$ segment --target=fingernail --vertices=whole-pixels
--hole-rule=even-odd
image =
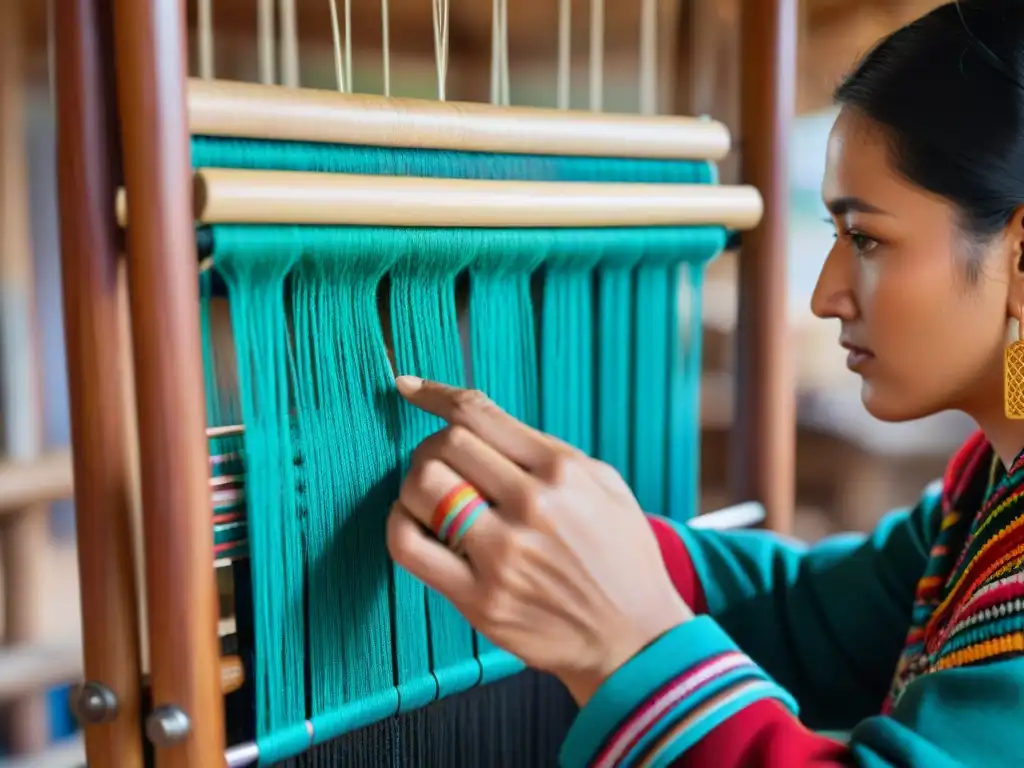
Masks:
[[[407,395],[415,394],[423,386],[423,379],[414,376],[404,375],[396,378],[396,385],[402,395]]]

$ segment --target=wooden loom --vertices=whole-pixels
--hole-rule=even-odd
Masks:
[[[55,8],[64,291],[75,450],[75,492],[81,543],[86,687],[97,723],[85,727],[90,766],[141,766],[145,709],[140,695],[138,609],[128,513],[133,416],[118,372],[128,335],[120,324],[116,254],[121,250],[112,201],[126,223],[128,205],[117,195],[119,156],[127,189],[146,189],[133,199],[127,248],[131,284],[131,341],[135,346],[152,701],[187,713],[189,726],[179,740],[173,734],[174,709],[163,709],[164,724],[153,721],[158,763],[169,767],[222,764],[225,748],[214,595],[209,561],[209,489],[195,302],[192,219],[256,221],[279,213],[282,180],[254,172],[203,171],[196,186],[187,163],[189,130],[241,135],[256,126],[278,138],[366,141],[362,120],[381,105],[333,96],[185,81],[182,6],[177,2],[115,2],[113,26],[102,4],[57,0]],[[783,145],[792,91],[793,3],[747,3],[744,75],[746,117],[776,120],[764,134],[747,136],[744,143],[746,179],[765,192],[770,203],[784,194],[776,167],[786,157]],[[515,224],[535,226],[563,219],[584,225],[613,215],[623,224],[701,221],[713,190],[563,189],[504,185],[492,205],[476,207],[474,224],[508,223],[508,211],[520,211]],[[307,223],[336,222],[339,202],[363,204],[346,208],[362,224],[466,223],[464,201],[489,192],[471,183],[448,185],[439,219],[436,205],[417,206],[416,180],[354,179],[316,192],[312,184],[285,184],[308,198],[291,198]],[[573,144],[551,143],[550,135],[566,123],[542,111],[523,111],[518,116],[533,119],[538,136],[548,132],[547,151],[595,151],[624,129],[646,136],[652,154],[679,152],[679,137],[667,137],[661,122],[599,116],[589,118],[594,144],[587,147],[573,125],[565,134]],[[514,151],[517,133],[503,115],[481,106],[476,147]],[[724,195],[715,217],[738,229],[752,227],[760,214],[760,201],[750,194]],[[762,391],[745,400],[745,410],[755,405],[751,456],[773,439],[770,426],[779,417],[765,412],[773,396]],[[761,323],[740,369],[764,370],[772,353],[772,323]],[[770,317],[769,281],[745,280],[744,311]],[[774,239],[777,248],[785,226],[770,206],[766,224],[744,244],[745,256]],[[708,157],[724,151],[721,131],[712,123],[695,126],[691,139]],[[784,517],[776,481],[763,481],[753,494],[766,500],[776,528]],[[365,195],[372,190],[379,200],[408,195],[400,218],[380,217],[382,209]],[[336,134],[315,137],[288,134],[312,114]],[[443,149],[451,131],[410,139]],[[244,199],[256,192],[278,210],[266,215]],[[417,105],[438,120],[451,115],[442,105]],[[114,118],[113,72],[117,72],[120,121]],[[765,461],[752,478],[777,468]],[[36,501],[35,490],[11,503]],[[778,377],[746,376],[745,379],[778,381]],[[172,628],[187,633],[171,642]]]

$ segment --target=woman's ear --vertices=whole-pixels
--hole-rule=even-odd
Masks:
[[[1024,315],[1024,206],[1017,209],[1006,233],[1006,239],[1009,262],[1007,272],[1008,281],[1007,302],[1007,308],[1008,316],[1020,321]]]

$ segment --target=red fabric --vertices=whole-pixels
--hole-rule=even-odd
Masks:
[[[702,768],[709,765],[718,768],[837,768],[851,765],[851,753],[846,745],[807,730],[781,703],[775,700],[761,700],[747,707],[720,725],[687,751],[673,764],[674,768]]]
[[[649,523],[658,541],[663,560],[676,590],[695,614],[703,614],[707,612],[707,604],[704,592],[693,567],[691,559],[682,540],[670,523],[661,518],[648,516]]]
[[[946,493],[954,499],[963,493],[963,485],[969,481],[973,474],[973,465],[976,460],[980,459],[988,445],[988,441],[983,432],[979,430],[970,436],[958,450],[947,464],[943,483]]]

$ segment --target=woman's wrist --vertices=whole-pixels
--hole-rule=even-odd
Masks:
[[[555,673],[581,709],[616,671],[669,631],[692,619],[694,615],[684,601],[673,594],[673,600],[669,601],[658,611],[652,611],[630,621],[623,621],[613,628],[605,642],[606,650],[599,655],[595,663],[584,668],[575,668]]]

